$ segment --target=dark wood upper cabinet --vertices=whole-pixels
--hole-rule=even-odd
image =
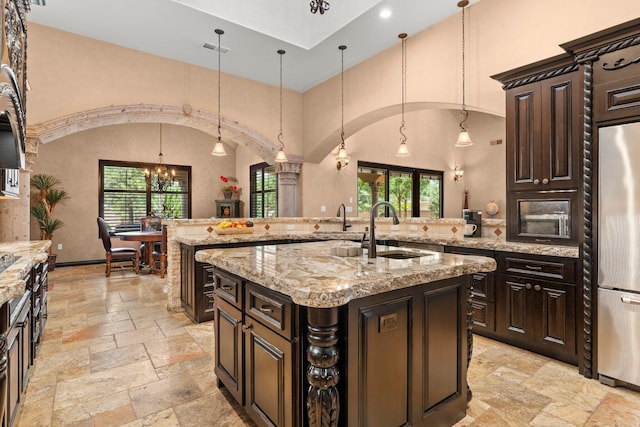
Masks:
[[[581,128],[580,103],[582,98],[580,73],[576,70],[567,73],[514,87],[506,90],[507,174],[507,191],[571,189],[578,187],[580,176],[580,146]]]

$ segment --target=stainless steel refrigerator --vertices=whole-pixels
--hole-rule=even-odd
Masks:
[[[597,366],[600,382],[611,385],[631,385],[640,387],[640,122],[599,128],[598,163],[598,325]]]

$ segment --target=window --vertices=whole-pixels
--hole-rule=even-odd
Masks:
[[[172,184],[162,192],[158,191],[155,174],[150,181],[145,175],[144,168],[154,168],[154,164],[99,160],[100,181],[99,208],[99,216],[103,217],[112,231],[137,230],[140,226],[140,219],[152,212],[158,216],[169,218],[191,218],[191,166],[169,166],[176,171],[176,176]]]
[[[278,214],[277,209],[278,204],[277,187],[277,176],[274,164],[271,166],[266,163],[262,163],[250,166],[250,217],[255,218],[277,217]]]
[[[379,201],[389,201],[395,208],[399,217],[417,217],[442,218],[443,196],[443,172],[364,162],[358,162],[358,216],[368,216],[372,206]],[[380,209],[377,215],[388,216],[388,209]]]

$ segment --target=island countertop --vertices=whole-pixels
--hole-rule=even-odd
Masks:
[[[332,255],[332,248],[360,248],[359,243],[336,240],[317,242],[201,250],[194,255],[197,261],[208,263],[270,289],[289,296],[295,303],[309,307],[322,308],[336,307],[347,304],[351,300],[398,289],[479,272],[489,272],[497,269],[495,260],[485,257],[447,254],[425,250],[378,246],[378,257],[369,264],[365,249],[361,256],[347,257]],[[380,253],[388,250],[412,252],[421,256],[409,259],[393,259],[380,257]]]
[[[4,269],[0,274],[0,305],[12,299],[23,295],[25,291],[25,285],[24,278],[30,271],[32,267],[38,263],[46,261],[48,257],[47,251],[51,244],[50,240],[38,240],[36,241],[25,241],[6,243],[0,243],[0,252],[3,256],[10,255],[15,257],[15,261]]]

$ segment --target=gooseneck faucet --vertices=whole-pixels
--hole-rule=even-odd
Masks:
[[[369,230],[370,228],[369,242],[368,259],[375,259],[377,256],[376,246],[375,229],[375,225],[374,221],[376,212],[378,207],[384,205],[389,207],[393,216],[393,225],[399,225],[399,220],[397,216],[396,211],[393,205],[386,201],[380,201],[373,205],[370,212],[370,223]]]
[[[342,209],[343,213],[343,222],[342,231],[347,231],[348,228],[351,227],[351,224],[347,224],[346,221],[346,208],[344,204],[340,204],[340,205],[337,212],[337,217],[340,217],[340,212]]]

